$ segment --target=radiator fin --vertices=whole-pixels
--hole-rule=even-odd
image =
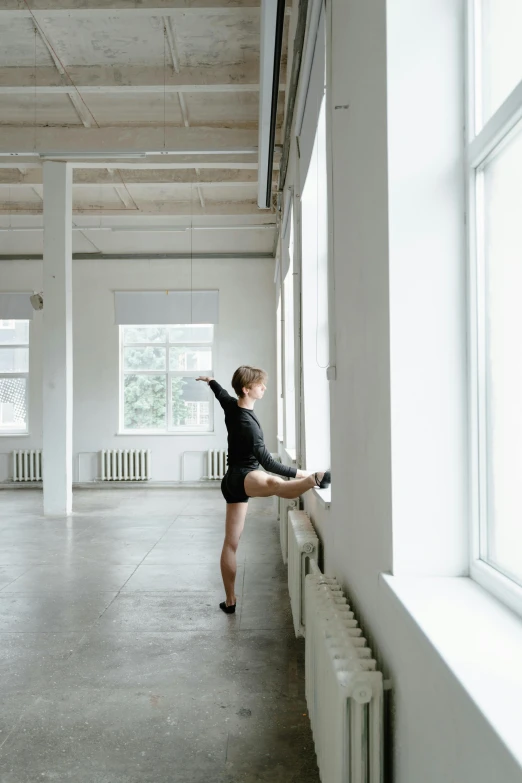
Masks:
[[[297,501],[283,498],[279,498],[279,519],[280,539],[282,558],[284,563],[287,564],[288,558],[288,512],[297,508]]]
[[[17,450],[12,452],[12,465],[13,481],[18,482],[42,481],[42,450]]]
[[[225,474],[227,469],[227,451],[223,450],[208,450],[207,455],[207,479],[217,480],[221,480]]]
[[[150,480],[151,476],[151,450],[128,450],[103,450],[100,452],[101,466],[101,481],[143,481]]]
[[[334,579],[324,577],[314,566],[313,573],[307,575],[305,582],[305,613],[306,635],[305,647],[306,697],[322,783],[383,783],[383,680],[351,609],[339,586]]]
[[[294,627],[296,636],[305,636],[304,594],[305,578],[310,568],[309,564],[310,560],[318,561],[319,547],[319,541],[308,515],[303,511],[292,509],[288,510],[288,583]]]

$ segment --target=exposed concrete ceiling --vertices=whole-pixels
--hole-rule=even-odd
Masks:
[[[220,251],[271,252],[275,236],[275,213],[256,207],[259,79],[260,0],[2,0],[0,11],[0,230],[0,254],[42,252],[42,156],[72,155],[75,163],[73,195],[75,252],[125,252],[132,249],[148,252]],[[288,25],[286,18],[276,140],[280,146],[284,111]],[[161,226],[172,229],[194,226],[194,231],[160,231]],[[279,152],[277,148],[274,165],[278,168]]]

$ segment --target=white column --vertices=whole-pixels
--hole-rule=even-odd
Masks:
[[[73,396],[72,323],[72,171],[69,164],[60,162],[43,162],[44,237],[43,384],[43,467],[44,515],[67,516],[72,512],[72,436]]]

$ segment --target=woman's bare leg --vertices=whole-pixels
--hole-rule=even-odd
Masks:
[[[280,477],[269,474],[259,470],[255,470],[248,473],[244,481],[245,493],[250,497],[265,497],[276,496],[287,499],[295,499],[310,489],[317,485],[313,474],[305,478],[285,480]],[[323,474],[321,471],[317,477],[322,478]]]
[[[249,503],[237,503],[227,504],[226,509],[226,532],[221,557],[221,570],[226,596],[226,601],[227,607],[236,603],[235,588],[235,581],[237,569],[236,557],[236,553],[244,527],[248,504]]]

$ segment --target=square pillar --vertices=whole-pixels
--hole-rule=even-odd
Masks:
[[[43,165],[44,264],[43,355],[43,492],[44,514],[48,516],[68,516],[72,511],[73,360],[72,353],[72,169],[69,163],[45,161]]]

